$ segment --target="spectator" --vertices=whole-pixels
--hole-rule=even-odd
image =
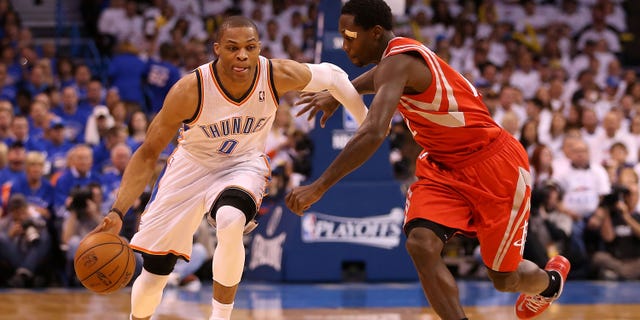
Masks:
[[[582,49],[587,41],[590,40],[596,41],[601,40],[605,41],[608,49],[612,52],[617,54],[621,52],[621,46],[618,31],[608,25],[607,24],[604,8],[602,4],[597,4],[592,7],[591,15],[592,19],[591,24],[584,29],[578,34],[577,47],[578,49]]]
[[[10,188],[10,197],[19,194],[23,195],[28,203],[31,209],[38,213],[43,220],[50,220],[53,216],[53,211],[54,189],[48,180],[44,176],[44,170],[46,158],[44,154],[39,152],[31,151],[26,154],[25,165],[25,174],[17,178]]]
[[[124,171],[132,155],[132,150],[127,144],[120,142],[115,145],[111,150],[109,163],[103,167],[102,175],[101,179],[103,192],[105,196],[102,211],[107,212],[112,205],[116,197]]]
[[[28,126],[29,140],[33,141],[37,141],[44,148],[44,141],[46,132],[49,128],[51,120],[53,115],[50,111],[48,103],[42,100],[36,99],[31,103],[30,111],[27,119],[28,121]]]
[[[146,134],[149,123],[147,116],[144,112],[140,111],[135,111],[131,116],[128,128],[131,145],[132,150],[135,151],[142,143],[146,137]]]
[[[143,74],[146,64],[137,56],[138,50],[128,42],[123,42],[118,45],[117,51],[110,63],[108,73],[109,83],[113,86],[117,88],[121,99],[125,102],[132,102],[145,107],[144,91],[142,85]]]
[[[7,183],[11,184],[17,180],[25,174],[25,166],[26,150],[23,144],[19,142],[16,142],[8,146],[7,159],[7,166],[0,171],[0,185],[4,186]],[[3,197],[4,204],[7,199]]]
[[[605,169],[598,163],[590,162],[588,145],[583,141],[575,141],[571,147],[569,158],[571,166],[566,171],[558,171],[556,178],[560,186],[564,191],[564,196],[559,211],[569,216],[573,221],[571,236],[571,246],[579,249],[576,253],[580,260],[587,256],[587,242],[584,237],[585,231],[585,223],[596,210],[603,196],[611,192],[611,184],[609,178]],[[580,268],[575,268],[576,273]]]
[[[538,144],[534,149],[531,156],[530,162],[531,166],[530,170],[532,179],[532,190],[540,187],[553,177],[553,172],[554,172],[552,164],[553,162],[553,155],[549,147],[543,144]]]
[[[638,202],[638,176],[632,168],[625,168],[620,172],[619,185],[612,189],[612,193],[605,197],[597,211],[589,220],[589,227],[598,231],[604,243],[604,250],[597,251],[593,256],[592,261],[600,279],[615,280],[619,279],[630,280],[640,280],[640,252],[638,248],[640,244],[640,215],[636,209]]]
[[[16,143],[21,143],[25,147],[26,151],[34,151],[43,152],[45,148],[41,141],[37,140],[31,138],[29,132],[29,123],[26,115],[17,115],[13,120],[11,127],[13,137],[6,140],[5,139],[5,143],[9,145]]]
[[[31,211],[26,199],[20,195],[14,195],[9,201],[7,205],[7,210],[8,214],[0,220],[0,261],[8,264],[8,270],[2,273],[7,272],[12,275],[7,282],[8,286],[17,288],[30,287],[34,285],[34,281],[38,275],[44,275],[48,265],[46,261],[50,254],[51,242],[50,236],[46,228],[46,223],[40,218],[38,213]]]
[[[65,124],[63,120],[59,119],[54,119],[49,123],[49,128],[46,132],[46,139],[43,141],[47,156],[47,176],[55,177],[67,167],[67,154],[73,146],[66,138],[64,134],[65,130]]]
[[[179,59],[178,53],[176,49],[168,43],[164,43],[160,45],[160,60],[152,59],[149,60],[143,73],[146,80],[146,85],[148,89],[148,93],[147,97],[149,102],[148,109],[148,114],[152,116],[158,113],[170,88],[181,77],[180,72],[177,66]]]
[[[70,201],[67,207],[68,215],[64,220],[62,225],[61,244],[66,257],[65,262],[67,276],[71,277],[71,279],[75,279],[73,268],[75,254],[80,243],[83,238],[100,223],[102,216],[98,204],[94,203],[92,191],[87,187],[80,187],[71,191],[70,197]]]
[[[61,105],[52,111],[65,123],[64,133],[66,139],[73,143],[79,143],[83,142],[85,129],[90,113],[90,111],[79,108],[77,91],[72,87],[66,87],[62,89],[62,101]]]
[[[72,148],[68,154],[68,168],[64,170],[55,183],[55,187],[54,210],[58,218],[66,218],[68,215],[67,207],[71,191],[75,188],[85,186],[92,182],[100,183],[98,174],[92,170],[93,162],[93,151],[88,145],[81,144]]]

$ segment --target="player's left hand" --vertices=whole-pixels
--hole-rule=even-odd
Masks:
[[[102,222],[88,234],[91,234],[101,232],[108,232],[118,235],[122,227],[122,221],[116,212],[111,211],[108,215],[104,217]]]
[[[335,112],[341,104],[327,91],[322,91],[320,92],[305,92],[301,93],[300,98],[294,105],[303,105],[302,109],[296,114],[296,117],[300,116],[308,112],[307,120],[312,120],[319,111],[324,112],[320,120],[320,125],[323,129],[327,121]]]
[[[316,202],[321,198],[324,193],[321,189],[316,186],[312,182],[312,184],[304,186],[300,186],[293,189],[289,193],[286,197],[286,204],[289,209],[297,215],[302,216],[305,211],[310,208],[311,205]]]

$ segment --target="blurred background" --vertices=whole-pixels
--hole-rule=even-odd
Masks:
[[[352,79],[367,69],[354,67],[343,52],[337,26],[340,0],[63,0],[0,0],[0,247],[13,246],[17,251],[0,250],[0,287],[79,287],[71,261],[79,240],[99,222],[111,206],[129,157],[144,140],[147,126],[159,110],[170,87],[183,75],[215,58],[212,47],[221,20],[230,14],[251,17],[259,27],[263,56],[309,62],[329,61],[344,68]],[[640,243],[638,187],[640,136],[640,21],[632,18],[640,9],[640,1],[606,0],[398,0],[390,3],[394,10],[394,33],[421,41],[477,86],[494,120],[517,138],[529,153],[534,183],[531,215],[525,257],[543,266],[549,257],[561,253],[572,261],[571,279],[623,280],[640,278]],[[405,190],[415,181],[414,164],[419,151],[399,114],[394,118],[388,140],[367,163],[337,184],[302,218],[290,213],[283,202],[284,195],[293,187],[316,178],[351,138],[356,126],[350,115],[339,109],[324,129],[304,116],[296,118],[298,94],[280,96],[280,107],[266,146],[273,170],[268,195],[261,206],[258,229],[245,238],[247,253],[244,279],[277,282],[373,282],[418,280],[405,249],[402,228]],[[211,259],[215,245],[215,232],[204,224],[194,237],[194,258],[190,266],[179,266],[170,282],[171,286],[195,289],[211,278]],[[459,237],[449,242],[443,253],[451,270],[459,279],[486,279],[475,240]],[[122,236],[132,237],[155,181],[149,181],[149,188],[127,215]],[[156,166],[159,174],[176,143],[171,143]],[[619,209],[622,202],[629,208],[630,219]],[[612,224],[599,222],[606,213]]]

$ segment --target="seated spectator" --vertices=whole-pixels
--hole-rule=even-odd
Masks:
[[[600,164],[591,162],[589,156],[589,149],[586,143],[582,140],[573,142],[569,155],[570,164],[569,168],[558,172],[555,178],[560,186],[564,191],[564,196],[559,211],[569,216],[573,221],[571,236],[571,246],[579,248],[576,255],[582,258],[587,256],[590,246],[594,242],[589,238],[585,238],[585,224],[598,207],[601,198],[610,192],[611,188],[611,184],[606,171]],[[586,266],[582,264],[573,264],[572,272],[576,273],[585,271],[579,269]]]
[[[592,260],[593,265],[597,272],[600,279],[614,280],[615,279],[636,280],[640,279],[640,252],[638,248],[640,244],[640,214],[636,209],[639,197],[638,188],[638,176],[632,168],[623,168],[620,174],[619,183],[613,190],[611,194],[607,195],[596,212],[589,220],[588,227],[598,231],[604,243],[604,250],[600,250],[594,253]]]
[[[73,277],[73,263],[75,254],[82,239],[101,222],[103,216],[100,211],[99,206],[93,200],[93,195],[91,190],[87,187],[75,188],[71,193],[69,206],[67,206],[68,214],[65,218],[62,225],[61,239],[60,243],[66,257],[66,268],[67,276]]]
[[[25,174],[17,179],[10,187],[10,197],[19,194],[24,196],[32,209],[36,211],[43,219],[47,220],[51,219],[53,211],[54,190],[48,179],[44,178],[45,155],[39,152],[31,151],[26,154],[25,163]]]
[[[67,167],[67,154],[73,146],[64,136],[65,123],[60,119],[55,119],[50,122],[49,128],[46,133],[47,138],[44,141],[45,148],[47,156],[47,165],[48,169],[46,174],[51,177],[55,177]]]
[[[46,228],[46,224],[37,212],[31,210],[25,198],[20,195],[13,195],[7,205],[7,215],[0,220],[0,263],[4,263],[7,270],[1,274],[11,274],[7,282],[10,287],[21,288],[34,286],[37,275],[44,275],[48,265],[46,261],[50,254],[51,244],[50,236]]]
[[[16,115],[13,119],[11,127],[12,137],[4,141],[9,145],[16,143],[20,143],[25,146],[26,151],[33,151],[44,152],[44,146],[41,141],[31,138],[29,131],[29,121],[25,115]]]
[[[92,170],[93,162],[93,151],[88,145],[77,145],[69,151],[68,163],[69,167],[60,175],[55,184],[55,188],[54,208],[56,215],[59,219],[64,218],[68,215],[67,207],[71,191],[75,188],[85,186],[92,182],[100,183],[100,178],[98,174]]]
[[[146,137],[146,134],[149,123],[147,116],[144,112],[140,111],[135,111],[132,115],[128,126],[129,136],[130,137],[129,141],[133,151],[135,151],[142,143]]]
[[[57,107],[52,110],[57,116],[65,122],[65,131],[64,129],[65,138],[71,142],[76,143],[83,142],[85,129],[86,124],[90,115],[90,110],[80,109],[78,103],[78,95],[76,91],[77,90],[70,86],[62,89],[61,102],[60,106]]]
[[[7,159],[7,166],[0,170],[0,186],[8,183],[10,184],[14,182],[19,178],[25,174],[25,164],[26,152],[25,148],[23,144],[19,142],[16,142],[8,146]]]

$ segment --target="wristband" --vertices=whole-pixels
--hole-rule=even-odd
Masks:
[[[118,215],[121,220],[122,222],[124,218],[124,213],[120,210],[116,208],[112,208],[108,211],[110,212],[114,212]]]

